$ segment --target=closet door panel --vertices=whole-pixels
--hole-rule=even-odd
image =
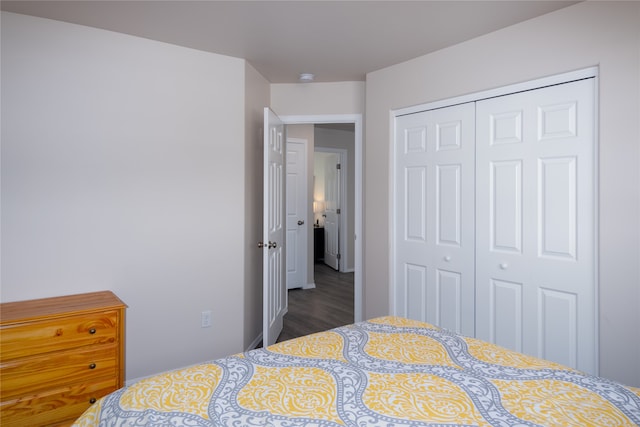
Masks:
[[[463,318],[462,295],[462,278],[460,273],[443,270],[437,270],[436,286],[437,298],[438,302],[436,308],[436,321],[439,326],[454,331],[461,330]]]
[[[491,317],[490,322],[490,341],[501,346],[517,350],[522,352],[523,333],[522,320],[523,316],[522,312],[523,306],[522,283],[491,279],[489,287],[491,293],[489,301]]]
[[[539,292],[538,318],[540,319],[540,327],[537,338],[541,353],[548,359],[567,366],[577,367],[577,352],[579,348],[577,332],[578,332],[578,317],[576,312],[578,305],[578,295],[570,292],[563,292],[551,289],[541,288]]]
[[[436,218],[437,240],[439,244],[453,245],[459,247],[461,243],[462,226],[461,219],[461,164],[459,164],[437,166],[436,175],[436,201],[437,205],[436,212]]]
[[[490,225],[490,247],[493,252],[500,251],[517,254],[522,253],[522,160],[517,160],[491,162],[489,166],[490,178],[489,205]]]
[[[578,200],[577,189],[577,157],[573,156],[555,158],[544,158],[539,160],[538,173],[540,198],[539,203],[539,240],[538,244],[539,256],[575,261],[577,246],[577,206]]]
[[[428,161],[432,166],[434,178],[432,195],[428,202],[435,220],[428,224],[434,231],[433,251],[431,261],[434,267],[433,279],[434,283],[432,297],[436,302],[434,309],[437,325],[466,335],[474,336],[475,298],[474,286],[475,278],[474,188],[475,168],[474,156],[475,106],[470,103],[430,111],[428,118],[428,135],[433,143]]]
[[[426,317],[426,293],[427,289],[426,274],[426,266],[422,265],[416,265],[405,262],[404,269],[404,282],[406,287],[405,291],[404,305],[403,309],[407,317],[414,319],[422,319]]]
[[[395,152],[397,163],[395,178],[396,185],[395,236],[396,243],[394,246],[396,257],[394,277],[396,283],[394,296],[396,313],[414,319],[433,322],[436,317],[429,317],[427,311],[428,277],[432,269],[428,262],[430,250],[427,224],[429,216],[427,212],[427,182],[429,170],[427,163],[427,127],[422,116],[406,116],[398,119],[399,123],[397,132]]]
[[[394,153],[395,179],[393,262],[395,283],[394,310],[396,314],[424,321],[469,335],[474,335],[475,302],[474,287],[474,168],[474,104],[464,104],[457,106],[397,117],[396,124]]]
[[[477,336],[526,353],[555,361],[596,374],[595,273],[595,258],[594,85],[593,78],[477,102],[476,141],[476,237],[477,241],[476,264]],[[521,308],[508,307],[508,287],[503,283],[521,283]],[[521,329],[521,346],[511,333],[512,326],[502,326],[505,321]]]
[[[426,176],[426,167],[422,166],[410,166],[405,168],[404,187],[404,199],[405,205],[403,221],[405,225],[404,230],[404,240],[411,241],[419,243],[426,243]]]

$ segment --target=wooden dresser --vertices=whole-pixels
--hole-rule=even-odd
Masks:
[[[110,291],[90,293],[0,304],[0,423],[1,427],[20,426],[60,426],[69,425],[100,397],[123,386],[124,382],[125,304]]]

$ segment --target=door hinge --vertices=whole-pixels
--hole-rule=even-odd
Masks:
[[[341,212],[340,208],[339,207],[336,211],[337,214],[340,214]]]
[[[336,169],[340,170],[341,168],[341,164],[337,163],[339,164],[336,164]]]
[[[336,256],[338,260],[341,259],[341,255],[339,252]]]

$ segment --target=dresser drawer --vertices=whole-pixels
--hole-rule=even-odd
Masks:
[[[69,384],[83,381],[87,382],[96,378],[108,376],[117,378],[117,346],[113,344],[108,344],[55,353],[42,356],[16,359],[0,363],[2,399],[29,394],[41,390],[55,388],[61,384]]]
[[[94,344],[116,343],[118,315],[117,310],[99,313],[81,315],[55,319],[51,319],[33,322],[26,324],[16,324],[4,326],[0,335],[2,351],[2,359],[5,360],[62,350]]]
[[[0,404],[0,426],[5,427],[17,427],[55,425],[67,420],[69,425],[91,405],[92,399],[97,399],[117,389],[115,378],[104,378],[91,382],[84,382],[64,387],[48,390],[42,393],[34,394],[20,398],[4,399]]]

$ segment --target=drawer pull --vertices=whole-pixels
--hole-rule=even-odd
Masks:
[[[90,398],[89,402],[90,404],[94,404],[97,400],[95,397],[91,397],[93,398]]]
[[[95,363],[91,363],[89,366],[89,369],[94,369],[96,368],[96,364]]]
[[[96,329],[95,328],[91,328],[89,331],[90,334],[94,334],[96,333]]]

